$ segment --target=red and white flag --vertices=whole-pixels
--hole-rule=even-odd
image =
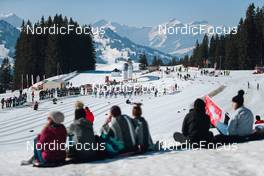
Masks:
[[[206,108],[206,112],[209,116],[212,124],[215,126],[217,125],[215,124],[223,118],[223,110],[208,96],[206,96],[205,99]]]

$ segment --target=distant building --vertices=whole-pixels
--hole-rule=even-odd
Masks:
[[[133,79],[133,64],[131,60],[129,61],[128,62],[128,79],[131,80]]]
[[[148,71],[151,72],[159,70],[159,66],[148,66]]]
[[[56,79],[58,80],[44,81],[43,86],[43,90],[51,89],[64,88],[66,87],[65,81],[60,79]]]
[[[112,70],[111,75],[113,77],[120,77],[121,75],[121,71],[119,69],[115,68],[116,69]]]
[[[123,75],[123,80],[127,80],[128,78],[128,63],[124,63],[123,68],[123,73],[122,71]]]
[[[255,67],[255,71],[257,74],[261,74],[264,73],[264,67]]]

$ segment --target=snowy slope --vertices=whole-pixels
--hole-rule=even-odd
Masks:
[[[15,28],[15,27],[3,20],[0,20],[0,63],[2,59],[7,56],[12,57],[14,57],[15,49],[16,42],[18,37],[19,37],[19,30]]]
[[[9,13],[7,14],[0,14],[0,20],[6,21],[8,23],[17,28],[20,28],[22,24],[22,19],[15,14],[13,13]]]
[[[0,160],[0,175],[64,175],[152,175],[190,175],[201,176],[205,175],[228,176],[238,175],[249,176],[262,176],[264,172],[263,163],[264,151],[263,147],[264,141],[259,141],[239,144],[237,150],[212,150],[161,152],[157,153],[120,159],[115,159],[85,164],[69,165],[57,168],[37,169],[30,166],[22,167],[19,165],[20,161],[31,156],[31,152],[26,150],[26,141],[31,141],[45,123],[48,111],[55,110],[59,110],[66,114],[65,126],[68,126],[73,121],[74,101],[79,100],[84,101],[86,105],[90,106],[95,115],[95,124],[94,128],[97,133],[104,120],[110,107],[115,104],[121,106],[123,113],[131,114],[131,106],[125,104],[125,99],[122,97],[110,99],[101,99],[88,96],[80,96],[60,100],[58,104],[54,105],[50,102],[41,103],[39,111],[34,111],[29,107],[11,110],[0,110]],[[148,83],[168,84],[178,82],[182,91],[176,94],[162,96],[155,98],[151,95],[144,95],[141,97],[134,97],[132,101],[141,101],[143,104],[143,114],[149,124],[151,133],[154,140],[165,140],[172,143],[172,136],[173,132],[181,130],[182,120],[196,98],[202,97],[222,85],[227,87],[213,98],[225,111],[231,112],[231,99],[241,87],[246,91],[245,98],[245,104],[254,111],[254,115],[259,114],[263,117],[264,115],[263,106],[264,88],[264,79],[263,75],[253,75],[251,71],[232,71],[230,77],[217,77],[200,76],[195,72],[191,73],[198,76],[195,80],[186,82],[180,81],[173,75]],[[261,87],[260,91],[256,91],[256,83],[259,82]],[[251,82],[251,88],[247,89],[247,81]],[[83,79],[84,84],[89,79]],[[35,132],[28,132],[33,129]],[[159,73],[153,73],[154,76]]]
[[[124,25],[114,22],[107,21],[105,20],[101,20],[93,24],[93,26],[98,27],[110,28],[115,32],[121,36],[129,38],[132,41],[139,44],[150,47],[175,56],[182,56],[185,54],[190,54],[194,47],[196,39],[200,41],[204,38],[204,34],[192,35],[193,34],[184,35],[179,32],[174,34],[160,32],[160,26],[164,28],[166,25],[167,29],[171,28],[170,31],[174,28],[188,26],[192,29],[201,26],[199,25],[205,26],[202,28],[207,29],[213,27],[206,21],[196,21],[189,23],[184,23],[174,18],[166,22],[150,27],[136,27]]]
[[[96,51],[97,61],[99,63],[106,63],[111,64],[115,63],[118,59],[130,59],[134,61],[138,61],[140,54],[141,54],[145,53],[150,63],[155,55],[157,57],[162,59],[164,63],[168,63],[172,58],[172,56],[146,46],[139,45],[131,41],[127,38],[119,36],[118,34],[114,32],[110,26],[107,26],[107,28],[105,28],[105,33],[103,34],[98,35],[94,35],[95,47]]]

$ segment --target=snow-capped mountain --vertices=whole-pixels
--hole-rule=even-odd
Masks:
[[[133,42],[156,49],[168,54],[172,55],[181,56],[185,54],[189,54],[193,50],[196,40],[201,41],[204,36],[204,33],[195,35],[189,33],[187,34],[181,33],[179,29],[186,26],[191,29],[195,27],[202,25],[205,30],[213,26],[206,21],[198,21],[190,23],[183,23],[176,19],[172,19],[167,22],[151,27],[133,27],[125,25],[120,24],[115,22],[110,22],[105,20],[101,20],[93,24],[93,26],[98,27],[102,27],[109,28],[121,36],[129,38]],[[178,32],[175,31],[178,30]]]
[[[6,21],[7,22],[17,28],[21,27],[22,21],[22,19],[15,14],[14,13],[10,13],[8,14],[0,14],[0,20]]]
[[[95,47],[96,48],[97,62],[102,63],[114,63],[119,59],[127,59],[129,58],[135,61],[137,61],[139,57],[140,54],[145,53],[150,62],[152,60],[154,56],[156,56],[162,59],[166,64],[170,61],[172,57],[169,55],[152,48],[140,45],[137,44],[129,40],[128,38],[119,36],[118,34],[113,31],[115,29],[108,27],[110,28],[105,28],[105,33],[103,34],[94,35]]]
[[[145,44],[138,44],[125,37],[125,34],[132,38],[139,37],[139,38],[147,40],[147,38],[142,31],[148,32],[150,28],[143,28],[138,33],[132,31],[137,31],[138,28],[121,25],[117,23],[107,25],[107,21],[101,21],[93,25],[94,27],[99,26],[105,26],[105,33],[100,35],[94,35],[95,46],[96,50],[97,62],[100,63],[113,63],[121,59],[127,59],[129,58],[137,62],[140,54],[145,53],[150,62],[154,56],[161,58],[163,62],[167,63],[171,60],[172,56],[156,49],[149,47],[143,45]],[[0,32],[0,58],[2,59],[7,56],[12,57],[14,56],[16,41],[19,36],[19,32],[18,28],[21,24],[22,20],[14,14],[8,14],[6,15],[0,15]],[[122,38],[117,32],[124,34]],[[129,36],[129,34],[133,34],[135,36]]]
[[[10,58],[14,57],[16,41],[19,36],[20,31],[15,27],[5,21],[1,20],[0,21],[0,63],[1,63],[3,58],[6,57],[10,57]]]

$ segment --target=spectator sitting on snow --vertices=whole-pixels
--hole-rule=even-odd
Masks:
[[[263,121],[259,115],[256,115],[256,119],[255,124],[263,124],[264,123],[264,119]]]
[[[255,131],[258,132],[262,132],[260,133],[264,132],[264,120],[261,120],[260,116],[258,114],[256,117],[255,127]]]
[[[75,119],[85,118],[86,117],[86,113],[84,109],[84,105],[83,102],[79,101],[76,101],[75,106]]]
[[[126,115],[122,115],[120,108],[117,106],[112,106],[110,110],[110,114],[106,120],[106,121],[101,130],[101,138],[105,140],[106,144],[106,150],[107,154],[111,156],[116,155],[120,153],[124,153],[134,151],[138,150],[137,149],[136,145],[135,132],[134,125],[131,118]]]
[[[134,118],[135,131],[136,135],[136,142],[140,152],[144,152],[150,149],[153,149],[153,143],[149,130],[147,121],[142,117],[142,114],[141,103],[135,103],[134,108],[133,106],[132,114]]]
[[[253,133],[253,129],[254,119],[253,114],[248,108],[244,107],[244,99],[243,94],[244,96],[244,91],[242,90],[240,90],[237,95],[232,98],[233,105],[233,109],[236,110],[232,118],[231,116],[228,125],[223,124],[222,122],[218,122],[216,125],[217,129],[219,130],[222,135],[231,136],[245,136],[249,135]]]
[[[196,99],[194,103],[194,108],[190,110],[190,111],[185,117],[182,127],[182,134],[189,139],[189,142],[193,143],[197,143],[201,141],[211,141],[213,137],[213,134],[209,131],[210,127],[210,120],[205,110],[205,102],[201,99]]]
[[[60,147],[66,145],[66,140],[67,134],[65,126],[61,123],[64,121],[64,114],[58,111],[54,111],[49,113],[48,117],[48,121],[42,131],[34,141],[34,155],[30,160],[21,162],[21,165],[24,165],[33,164],[37,166],[43,166],[51,164],[59,164],[64,162],[65,161],[66,153],[65,149]],[[56,145],[56,146],[60,146],[58,147],[50,147],[54,145],[54,140]]]
[[[4,107],[5,99],[3,98],[1,99],[2,109],[4,109]]]
[[[77,101],[75,105],[76,108],[75,113],[75,117],[74,121],[70,126],[68,130],[68,134],[70,137],[69,141],[73,142],[73,144],[70,148],[68,155],[68,157],[78,162],[94,160],[96,156],[96,152],[94,149],[96,144],[95,139],[92,123],[86,119],[86,114],[84,109],[83,108],[83,103],[79,101]],[[81,148],[79,147],[82,146]]]

